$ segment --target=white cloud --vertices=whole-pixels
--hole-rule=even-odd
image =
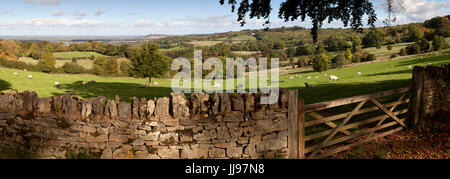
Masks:
[[[26,3],[34,3],[40,5],[59,5],[61,2],[61,0],[25,0]]]
[[[52,15],[55,16],[62,16],[66,13],[62,11],[61,11],[57,11]]]
[[[0,27],[5,27],[9,26],[25,28],[30,27],[79,27],[94,26],[98,26],[102,24],[101,22],[93,20],[70,20],[66,18],[61,18],[55,19],[51,18],[47,19],[41,18],[36,18],[27,20],[7,21],[0,21]]]
[[[450,1],[446,1],[440,2],[432,0],[394,0],[394,10],[397,15],[397,22],[400,24],[415,22],[422,22],[428,19],[438,16],[443,16],[449,14],[448,9],[450,6]],[[375,0],[374,3],[379,3],[375,6],[386,11],[385,0]],[[382,19],[381,17],[377,19]]]
[[[95,13],[94,15],[96,16],[100,16],[100,15],[104,14],[105,11],[103,9],[99,8]]]
[[[73,15],[78,19],[82,19],[86,16],[88,15],[84,12],[75,11]]]

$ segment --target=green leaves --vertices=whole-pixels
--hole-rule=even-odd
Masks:
[[[143,45],[137,50],[135,54],[130,57],[130,61],[132,62],[133,66],[133,70],[135,77],[148,78],[153,78],[160,77],[166,73],[169,69],[169,58],[164,55],[158,50],[158,46],[152,43],[148,43]]]

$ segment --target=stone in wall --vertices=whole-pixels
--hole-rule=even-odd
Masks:
[[[92,102],[93,110],[93,114],[96,115],[103,115],[104,111],[104,107],[106,99],[104,96],[99,96],[101,97],[94,98]]]
[[[141,98],[139,105],[139,119],[142,120],[146,119],[147,117],[146,110],[147,112],[147,102],[146,98]]]
[[[152,117],[155,109],[155,102],[153,100],[149,100],[147,103],[147,107],[146,111],[148,116],[150,117],[151,115]]]
[[[155,117],[158,119],[164,118],[170,116],[169,111],[169,98],[165,97],[166,98],[158,98],[156,104],[155,113]]]
[[[254,110],[255,108],[254,109],[255,105],[255,99],[254,94],[250,93],[246,93],[245,96],[245,112],[247,113]]]
[[[244,111],[245,108],[244,99],[241,94],[234,94],[232,98],[233,104],[233,110],[236,111]]]
[[[189,117],[189,108],[186,103],[187,101],[185,97],[184,93],[171,93],[172,103],[173,118],[178,119],[185,118]]]
[[[192,114],[198,114],[208,112],[208,108],[207,103],[209,99],[209,95],[205,93],[193,93],[190,98]]]
[[[120,118],[123,119],[130,119],[132,117],[131,114],[131,105],[128,103],[124,102],[120,102],[118,106],[118,113]]]
[[[139,110],[140,100],[138,98],[134,97],[132,99],[132,118],[135,119],[139,119]]]
[[[217,93],[213,93],[211,97],[211,113],[212,115],[216,115],[219,114],[220,96],[219,98],[219,95]]]
[[[225,114],[231,111],[231,102],[229,94],[225,93],[221,93],[219,94],[220,98],[220,112]]]

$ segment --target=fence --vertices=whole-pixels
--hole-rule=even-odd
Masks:
[[[289,141],[289,146],[298,146],[298,148],[290,147],[289,150],[290,157],[301,158],[324,158],[365,142],[381,137],[393,134],[406,128],[405,122],[407,118],[410,88],[403,88],[392,90],[363,95],[306,105],[304,105],[303,99],[293,102],[298,104],[298,114],[291,115],[299,115],[297,120],[290,119],[290,125],[296,126],[290,128],[289,131],[292,139],[298,136],[298,141]],[[296,107],[289,105],[289,113]],[[290,92],[290,97],[295,95],[296,92]],[[345,112],[341,111],[351,108],[352,110]],[[292,133],[298,132],[297,136]],[[290,115],[291,119],[295,117]],[[331,114],[327,116],[324,115]]]

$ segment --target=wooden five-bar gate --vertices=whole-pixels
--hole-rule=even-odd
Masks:
[[[290,100],[289,109],[289,133],[290,137],[289,144],[289,156],[292,158],[306,158],[310,159],[319,158],[324,158],[377,138],[389,135],[407,128],[405,123],[407,118],[410,87],[380,92],[364,95],[305,105],[303,99],[298,100],[298,91],[289,91]]]

